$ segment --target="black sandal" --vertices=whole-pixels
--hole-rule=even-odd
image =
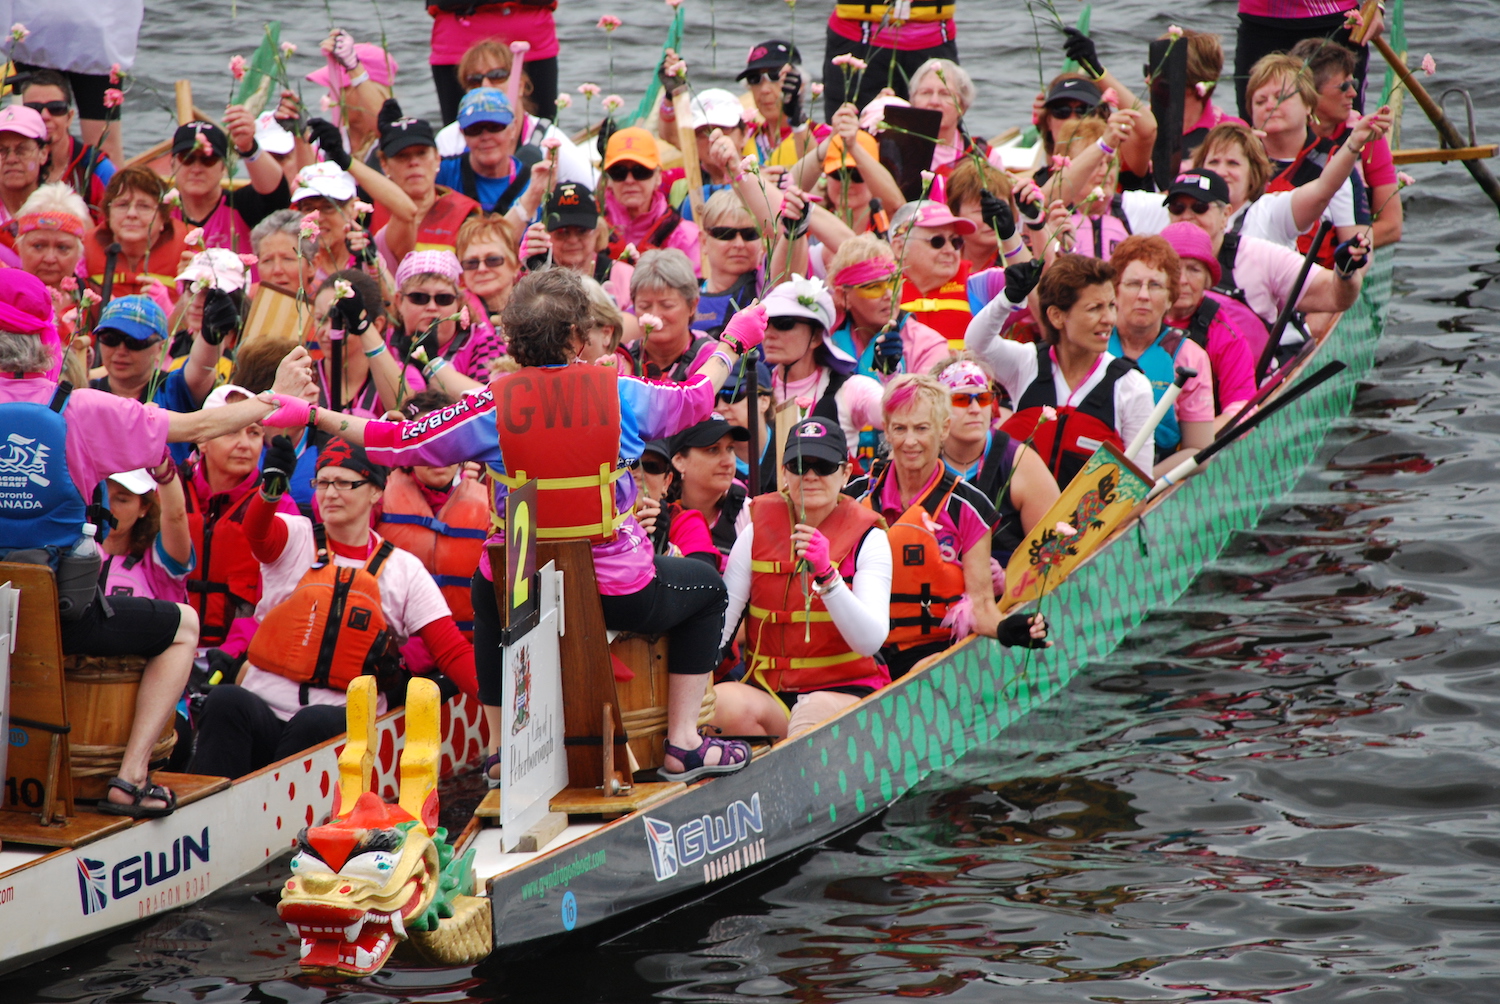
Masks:
[[[149,779],[141,786],[134,785],[117,776],[108,781],[108,788],[119,789],[133,800],[128,804],[117,803],[109,800],[107,795],[97,803],[96,810],[101,813],[119,815],[137,819],[161,818],[173,813],[177,805],[176,795],[163,786],[153,783]],[[146,799],[155,799],[167,802],[165,806],[158,808],[145,807],[141,803]]]

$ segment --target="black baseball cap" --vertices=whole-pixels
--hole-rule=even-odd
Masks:
[[[724,400],[733,402],[742,399],[749,387],[741,387],[742,366],[736,365],[732,369],[718,393],[718,397]],[[772,395],[772,377],[770,369],[765,362],[756,360],[755,369],[758,394]],[[748,385],[748,379],[744,382]]]
[[[796,424],[789,430],[783,455],[783,464],[795,457],[800,456],[826,460],[838,464],[846,463],[849,458],[846,438],[839,423],[818,417],[811,417]]]
[[[783,66],[802,62],[799,50],[789,42],[773,39],[761,43],[752,48],[747,58],[747,66],[736,76],[736,80],[743,80],[752,72],[766,70],[780,70]]]
[[[1094,83],[1086,79],[1075,77],[1069,77],[1055,83],[1048,92],[1045,103],[1049,104],[1059,100],[1069,100],[1079,102],[1090,108],[1096,107],[1102,100],[1102,93]]]
[[[1231,200],[1230,192],[1226,181],[1214,171],[1204,168],[1199,168],[1183,172],[1169,185],[1164,196],[1163,205],[1168,204],[1174,195],[1188,195],[1198,200],[1212,203],[1217,202],[1228,204]]]
[[[543,219],[548,233],[570,226],[593,229],[598,225],[598,213],[594,193],[588,186],[575,182],[565,182],[556,186],[546,202]]]
[[[174,133],[171,149],[171,154],[178,155],[190,152],[199,145],[199,136],[208,144],[214,154],[223,159],[227,152],[228,141],[224,132],[217,126],[212,123],[203,121],[194,121],[179,126]]]
[[[393,156],[400,151],[413,146],[426,146],[436,148],[435,135],[431,126],[426,120],[412,117],[402,117],[381,123],[380,130],[379,150],[382,155],[388,157]]]
[[[711,446],[728,434],[735,442],[748,442],[749,436],[748,430],[740,426],[731,424],[722,416],[716,414],[676,434],[669,443],[674,456],[691,448],[703,448]]]

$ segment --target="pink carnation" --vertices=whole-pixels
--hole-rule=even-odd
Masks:
[[[624,106],[624,99],[617,94],[612,94],[605,97],[602,102],[602,107],[608,114],[618,110]]]
[[[375,207],[369,203],[361,200],[356,200],[353,205],[353,209],[356,214],[368,214],[374,212]]]
[[[244,56],[240,55],[234,55],[229,62],[229,69],[234,79],[238,81],[243,79],[245,75],[247,62]]]
[[[553,136],[543,140],[540,145],[543,150],[549,153],[556,150],[561,144],[561,140],[557,137]]]
[[[1435,60],[1431,54],[1427,52],[1424,56],[1421,62],[1421,67],[1425,75],[1430,76],[1434,74],[1437,68]]]
[[[1400,187],[1408,187],[1416,184],[1416,180],[1413,176],[1406,172],[1398,172],[1397,176]]]
[[[21,23],[16,21],[10,28],[9,34],[12,40],[18,43],[24,41],[32,32]]]
[[[611,32],[620,27],[623,23],[619,17],[607,14],[600,17],[597,23],[598,28],[607,32]]]
[[[1060,154],[1053,156],[1051,165],[1054,170],[1061,170],[1071,166],[1071,158]]]
[[[571,107],[572,103],[571,96],[564,92],[557,95],[555,99],[555,104],[558,109],[565,109]]]
[[[1042,422],[1053,422],[1057,421],[1057,411],[1055,407],[1050,405],[1044,405],[1042,408]]]
[[[648,335],[663,328],[664,324],[661,318],[656,315],[649,313],[643,313],[638,318],[642,331]]]
[[[1078,530],[1066,522],[1059,521],[1055,526],[1055,530],[1058,535],[1068,537],[1077,535]]]
[[[103,103],[106,108],[115,108],[119,107],[123,104],[124,96],[122,90],[112,87],[106,89],[103,95]]]
[[[680,7],[683,0],[665,0],[666,5],[674,10]]]
[[[1121,103],[1118,93],[1113,87],[1108,87],[1103,93],[1101,97],[1101,102],[1117,108]]]
[[[585,82],[578,87],[578,92],[590,100],[599,96],[603,89],[596,83]]]
[[[254,266],[258,263],[258,258],[256,255],[247,253],[239,253],[238,257],[242,264],[248,268]]]
[[[191,246],[202,247],[204,244],[204,231],[200,226],[189,231],[184,237],[184,243]]]
[[[459,321],[461,326],[466,328],[471,326],[471,317],[468,305],[466,304],[459,310]]]
[[[72,326],[77,324],[79,312],[76,307],[68,310],[61,315],[61,321],[67,325]]]
[[[86,306],[91,306],[99,304],[102,299],[100,294],[89,288],[84,288],[81,294],[81,298]]]
[[[1356,28],[1363,27],[1364,21],[1362,14],[1357,7],[1348,11],[1345,16],[1344,22],[1344,26],[1351,29]]]
[[[113,63],[110,68],[109,77],[110,84],[115,85],[120,83],[122,74],[122,70],[119,63]]]
[[[810,86],[810,91],[813,97],[821,96],[824,92],[826,86],[820,82],[813,82]]]
[[[811,410],[814,404],[814,399],[808,396],[801,396],[796,399],[796,405],[801,412],[805,415]]]
[[[78,290],[78,279],[74,276],[65,276],[60,282],[60,288],[65,291],[72,292]]]

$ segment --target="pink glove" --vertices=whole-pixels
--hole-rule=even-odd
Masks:
[[[815,577],[821,579],[829,575],[834,571],[830,558],[830,545],[828,539],[818,529],[811,529],[811,537],[802,548],[802,556],[811,566]]]
[[[761,345],[764,339],[767,323],[767,311],[763,304],[757,303],[736,313],[726,326],[720,338],[739,354],[743,354]]]
[[[307,425],[311,412],[311,406],[307,401],[285,395],[274,395],[273,399],[278,405],[278,409],[260,421],[262,425],[278,428],[299,428]]]

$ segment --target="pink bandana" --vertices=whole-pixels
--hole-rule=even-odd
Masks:
[[[858,286],[872,283],[891,277],[897,270],[894,262],[881,256],[849,265],[839,271],[833,278],[833,286]]]

